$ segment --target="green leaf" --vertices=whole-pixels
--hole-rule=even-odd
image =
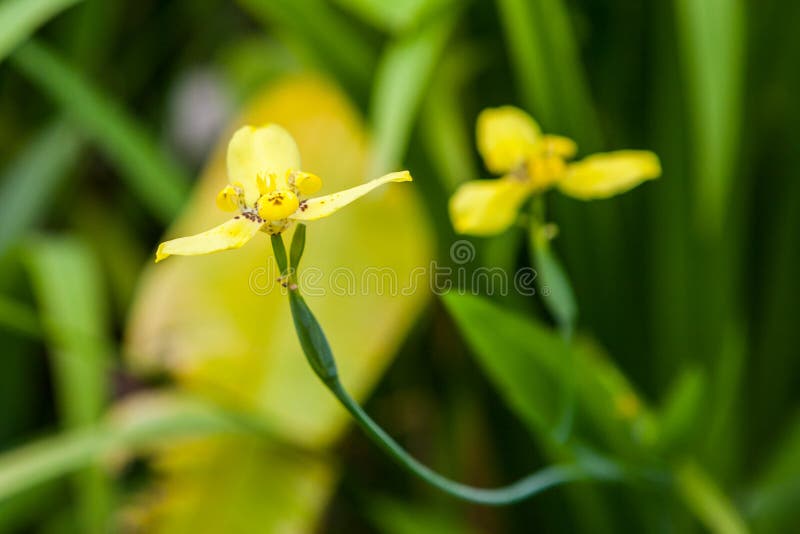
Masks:
[[[373,48],[361,35],[352,22],[331,8],[327,2],[320,0],[239,0],[239,4],[261,22],[277,31],[278,35],[286,41],[320,69],[330,71],[344,84],[353,79],[360,88],[368,86],[375,59]]]
[[[513,410],[538,433],[547,433],[557,421],[560,412],[559,403],[565,370],[562,364],[568,357],[569,347],[557,336],[544,327],[512,312],[478,297],[467,295],[458,295],[452,292],[443,296],[443,301],[484,370]]]
[[[568,13],[562,0],[498,0],[498,5],[516,76],[519,82],[525,104],[547,130],[576,138],[583,149],[593,150],[598,148],[600,138],[597,118],[592,104],[579,53],[579,48],[569,21]]]
[[[15,52],[12,56],[13,62],[27,77],[60,106],[65,113],[86,136],[100,147],[111,162],[115,164],[131,189],[150,210],[164,222],[172,220],[185,199],[187,180],[181,169],[161,152],[152,138],[120,105],[93,87],[72,68],[45,45],[32,41]]]
[[[758,527],[758,532],[785,532],[791,530],[797,516],[797,510],[800,505],[800,417],[795,417],[790,425],[785,437],[778,444],[775,451],[768,460],[765,467],[758,476],[753,488],[749,491],[745,502],[748,514]]]
[[[82,144],[76,132],[62,121],[56,121],[47,127],[32,140],[4,171],[4,176],[0,185],[0,258],[4,255],[10,246],[16,242],[21,234],[42,218],[49,208],[55,194],[67,176],[67,171],[75,164]]]
[[[378,176],[396,167],[403,158],[425,90],[458,18],[459,9],[454,9],[428,21],[421,27],[412,32],[402,35],[388,45],[380,61],[376,72],[371,103],[371,111],[375,141],[368,177]]]
[[[41,336],[41,329],[39,321],[34,311],[27,306],[4,296],[0,295],[0,326],[34,338]]]
[[[690,509],[710,531],[716,534],[743,534],[749,532],[747,525],[736,509],[711,478],[699,467],[691,462],[687,462],[677,468],[675,474],[675,481],[678,492]]]
[[[101,414],[108,399],[107,373],[112,344],[107,319],[106,300],[101,272],[90,251],[82,242],[68,238],[38,238],[29,245],[27,252],[33,286],[39,300],[45,338],[51,357],[58,407],[65,427],[79,427],[95,422]],[[79,490],[82,522],[85,529],[92,530],[100,529],[107,519],[111,504],[111,484],[99,467],[80,474],[77,480]]]
[[[459,515],[427,506],[418,505],[389,499],[376,499],[368,503],[368,515],[381,533],[389,534],[468,534],[476,532],[469,524],[467,520]]]
[[[448,193],[454,191],[458,185],[464,181],[475,179],[479,176],[474,155],[474,125],[464,120],[462,95],[466,85],[481,70],[487,65],[486,57],[477,46],[460,45],[444,56],[440,66],[435,71],[424,103],[420,121],[424,143],[430,154],[431,162]]]
[[[670,388],[666,396],[659,414],[659,447],[664,450],[673,450],[677,447],[686,444],[697,427],[702,410],[703,401],[706,397],[707,385],[705,375],[700,369],[691,368],[684,371]]]
[[[652,445],[656,435],[655,419],[625,377],[597,347],[584,341],[567,343],[555,332],[517,312],[503,308],[485,299],[470,295],[459,295],[452,292],[443,296],[443,301],[483,369],[510,407],[541,438],[551,441],[553,429],[563,411],[563,400],[571,379],[571,366],[574,361],[575,383],[579,412],[590,426],[586,429],[618,453],[627,456],[641,455]]]
[[[49,20],[67,8],[77,3],[80,0],[5,0],[0,6],[0,62],[17,46],[23,42],[41,26]]]
[[[717,235],[722,231],[734,179],[741,120],[744,57],[745,8],[742,0],[674,0],[682,64],[688,86],[687,93],[692,120],[691,138],[693,143],[692,160],[695,166],[693,180],[696,188],[695,217],[702,230]]]
[[[270,430],[241,417],[224,411],[214,406],[188,397],[149,395],[127,401],[103,422],[76,429],[66,431],[54,436],[40,439],[0,455],[0,501],[45,482],[77,471],[95,464],[100,459],[112,454],[117,454],[159,443],[167,443],[179,437],[238,432],[259,432],[271,436]]]
[[[414,27],[434,12],[451,7],[453,0],[396,0],[389,2],[381,0],[336,0],[336,3],[380,29],[393,33],[398,33],[404,30]]]

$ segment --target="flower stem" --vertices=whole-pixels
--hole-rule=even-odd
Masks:
[[[581,480],[620,480],[623,476],[622,470],[615,465],[602,462],[588,462],[584,465],[576,463],[548,466],[509,485],[497,488],[479,488],[453,481],[434,471],[414,458],[377,424],[346,391],[338,378],[324,383],[352,416],[366,434],[398,464],[435,487],[456,498],[475,503],[495,506],[508,505],[529,498],[550,488],[570,482]]]
[[[451,496],[470,502],[493,506],[507,505],[526,499],[555,486],[579,480],[621,480],[625,475],[625,470],[618,464],[594,455],[583,455],[577,462],[546,467],[509,485],[497,488],[479,488],[454,481],[434,471],[414,458],[380,427],[347,392],[339,378],[332,352],[321,327],[295,286],[291,286],[289,294],[291,311],[300,343],[312,369],[373,442],[403,468]],[[283,240],[279,237],[271,240],[277,258],[285,263],[286,252]],[[302,252],[302,246],[293,247],[292,264],[298,265]],[[305,238],[304,228],[299,235]]]

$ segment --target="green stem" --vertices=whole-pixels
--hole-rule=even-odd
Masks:
[[[454,481],[437,473],[414,458],[377,424],[346,391],[339,378],[334,358],[322,329],[297,289],[293,287],[289,292],[290,306],[299,341],[308,360],[315,373],[371,439],[399,465],[428,483],[450,495],[469,502],[495,506],[511,504],[533,496],[555,486],[578,480],[621,480],[625,471],[615,463],[591,456],[574,463],[550,466],[506,486],[497,488],[478,488]],[[273,236],[272,243],[279,266],[286,266],[286,252],[284,243],[280,236]],[[293,265],[299,264],[302,247],[293,247]],[[304,240],[304,228],[300,234]]]
[[[338,378],[324,383],[371,439],[398,464],[435,487],[454,497],[470,502],[493,506],[508,505],[526,499],[553,487],[578,480],[613,480],[621,478],[621,472],[616,469],[608,469],[608,465],[586,466],[575,464],[554,465],[542,469],[509,485],[497,488],[479,488],[457,482],[443,476],[416,460],[377,424],[346,391]]]
[[[570,344],[574,333],[577,314],[577,305],[570,280],[550,244],[551,237],[547,235],[545,205],[543,195],[535,195],[530,204],[530,234],[529,238],[531,259],[537,273],[536,279],[537,287],[544,306],[556,322],[565,344]],[[564,443],[569,437],[573,427],[577,403],[577,384],[573,351],[567,351],[569,359],[567,365],[569,374],[564,391],[563,412],[555,432],[557,442]]]

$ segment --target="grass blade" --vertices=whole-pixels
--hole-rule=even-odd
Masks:
[[[316,66],[323,70],[331,71],[341,83],[346,84],[352,80],[358,88],[368,87],[375,58],[372,46],[362,38],[358,30],[350,21],[333,10],[329,4],[321,0],[239,0],[239,4],[247,11],[264,24],[275,28],[283,38]]]
[[[379,64],[373,89],[371,108],[375,145],[368,178],[378,176],[394,168],[404,156],[414,122],[426,88],[457,20],[458,12],[454,10],[429,21],[415,31],[399,37],[388,46]]]
[[[107,312],[101,272],[89,250],[82,242],[68,238],[38,238],[29,246],[28,259],[34,288],[42,309],[42,321],[51,359],[58,405],[64,425],[69,428],[81,427],[94,422],[99,418],[108,400],[106,371],[112,343],[108,335]],[[100,467],[93,467],[80,474],[76,480],[79,493],[80,515],[84,529],[91,531],[101,530],[109,516],[112,496],[110,482]]]
[[[17,46],[23,42],[41,26],[62,11],[81,0],[5,0],[0,6],[0,62]]]
[[[0,258],[23,232],[36,222],[49,207],[53,197],[77,159],[81,146],[81,142],[76,132],[62,121],[57,121],[44,129],[5,170],[0,190]]]
[[[180,168],[161,152],[148,133],[118,104],[95,88],[45,45],[32,41],[15,52],[12,57],[14,64],[35,84],[61,107],[66,114],[87,137],[101,148],[106,155],[117,167],[130,188],[152,212],[164,222],[170,222],[182,204],[187,192],[187,180]]]

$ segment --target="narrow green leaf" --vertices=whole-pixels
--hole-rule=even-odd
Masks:
[[[749,532],[747,525],[734,506],[713,481],[701,468],[691,462],[687,462],[676,469],[675,480],[677,490],[689,508],[710,531],[716,534],[743,534]]]
[[[77,3],[80,0],[4,0],[0,5],[0,62],[17,46],[23,42],[42,25],[65,9]]]
[[[745,502],[748,515],[758,527],[758,532],[785,532],[791,530],[797,515],[798,506],[800,506],[800,417],[795,417],[790,425],[785,437],[778,444],[775,451],[766,463],[766,466],[759,475]]]
[[[453,4],[453,0],[397,0],[389,2],[382,0],[336,0],[336,3],[378,28],[391,33],[396,33],[413,28],[433,12],[446,8],[449,4]]]
[[[321,69],[331,71],[344,84],[353,79],[360,88],[368,86],[375,57],[372,45],[364,39],[352,22],[331,8],[329,4],[322,0],[239,0],[239,4],[261,22],[273,29],[291,46],[299,50],[302,55]]]
[[[170,222],[182,204],[187,192],[187,180],[179,167],[162,153],[147,132],[115,102],[92,86],[73,69],[43,44],[31,41],[11,55],[13,62],[28,78],[59,105],[67,115],[84,134],[101,148],[109,159],[119,168],[121,175],[131,189],[152,212],[164,222]]]
[[[473,296],[449,293],[443,296],[444,302],[484,370],[513,410],[537,432],[547,433],[557,421],[565,370],[562,364],[567,358],[568,347],[555,335],[542,326],[486,300]]]
[[[478,178],[479,174],[476,165],[474,154],[474,125],[464,120],[462,92],[466,85],[486,64],[486,58],[477,47],[462,45],[443,57],[440,67],[436,69],[424,102],[420,121],[424,140],[424,146],[429,150],[431,162],[437,170],[436,175],[442,179],[442,184],[449,194],[462,182]]]
[[[27,306],[4,296],[0,295],[0,327],[7,328],[30,337],[36,338],[42,335],[39,321],[34,311]]]
[[[567,11],[562,0],[498,0],[498,5],[515,73],[522,91],[523,100],[529,109],[548,131],[568,135],[577,139],[582,149],[592,151],[598,149],[600,137],[597,118],[592,104],[579,53],[579,48],[572,30]]]
[[[745,8],[742,0],[674,0],[677,25],[680,40],[682,61],[688,86],[688,98],[694,126],[692,131],[695,195],[695,219],[701,230],[716,236],[721,232],[729,202],[736,164],[741,120],[744,54]]]
[[[0,184],[0,258],[4,255],[7,251],[30,226],[42,219],[50,206],[54,196],[66,177],[69,169],[74,165],[80,152],[81,142],[76,132],[62,121],[56,121],[47,127],[31,141],[3,172],[3,178]]]
[[[72,428],[94,423],[100,416],[108,399],[106,372],[112,345],[110,338],[102,274],[89,249],[82,242],[68,238],[38,238],[29,245],[27,253],[34,288],[39,300],[46,341],[50,352],[59,409],[64,426]],[[99,467],[82,472],[77,480],[80,498],[81,518],[84,529],[93,530],[101,529],[110,514],[111,498],[111,483]]]
[[[458,18],[459,10],[455,9],[428,21],[414,31],[399,37],[388,46],[381,59],[376,72],[371,103],[371,115],[373,119],[374,149],[368,177],[381,175],[396,167],[405,154],[411,132],[427,86]]]
[[[656,436],[655,420],[632,386],[606,355],[596,347],[584,341],[567,343],[556,333],[522,314],[499,306],[491,301],[470,295],[460,295],[452,292],[443,296],[443,301],[483,369],[508,404],[537,435],[551,440],[554,427],[564,412],[563,399],[574,378],[578,407],[586,416],[594,437],[606,442],[612,449],[623,455],[638,455],[652,445]]]
[[[376,499],[369,502],[367,508],[368,515],[380,532],[387,534],[468,534],[476,532],[463,517],[446,511],[427,506],[416,505],[388,499]]]
[[[670,388],[665,398],[659,414],[660,425],[659,448],[666,450],[672,450],[676,447],[687,442],[696,426],[702,413],[702,404],[705,397],[707,385],[704,373],[699,369],[693,367],[684,371]]]
[[[93,465],[99,460],[112,454],[124,452],[158,443],[166,443],[179,437],[238,432],[261,432],[272,437],[271,431],[236,414],[225,412],[214,406],[191,399],[174,396],[148,410],[145,417],[121,417],[116,415],[103,422],[38,440],[0,455],[0,501],[43,483]]]

